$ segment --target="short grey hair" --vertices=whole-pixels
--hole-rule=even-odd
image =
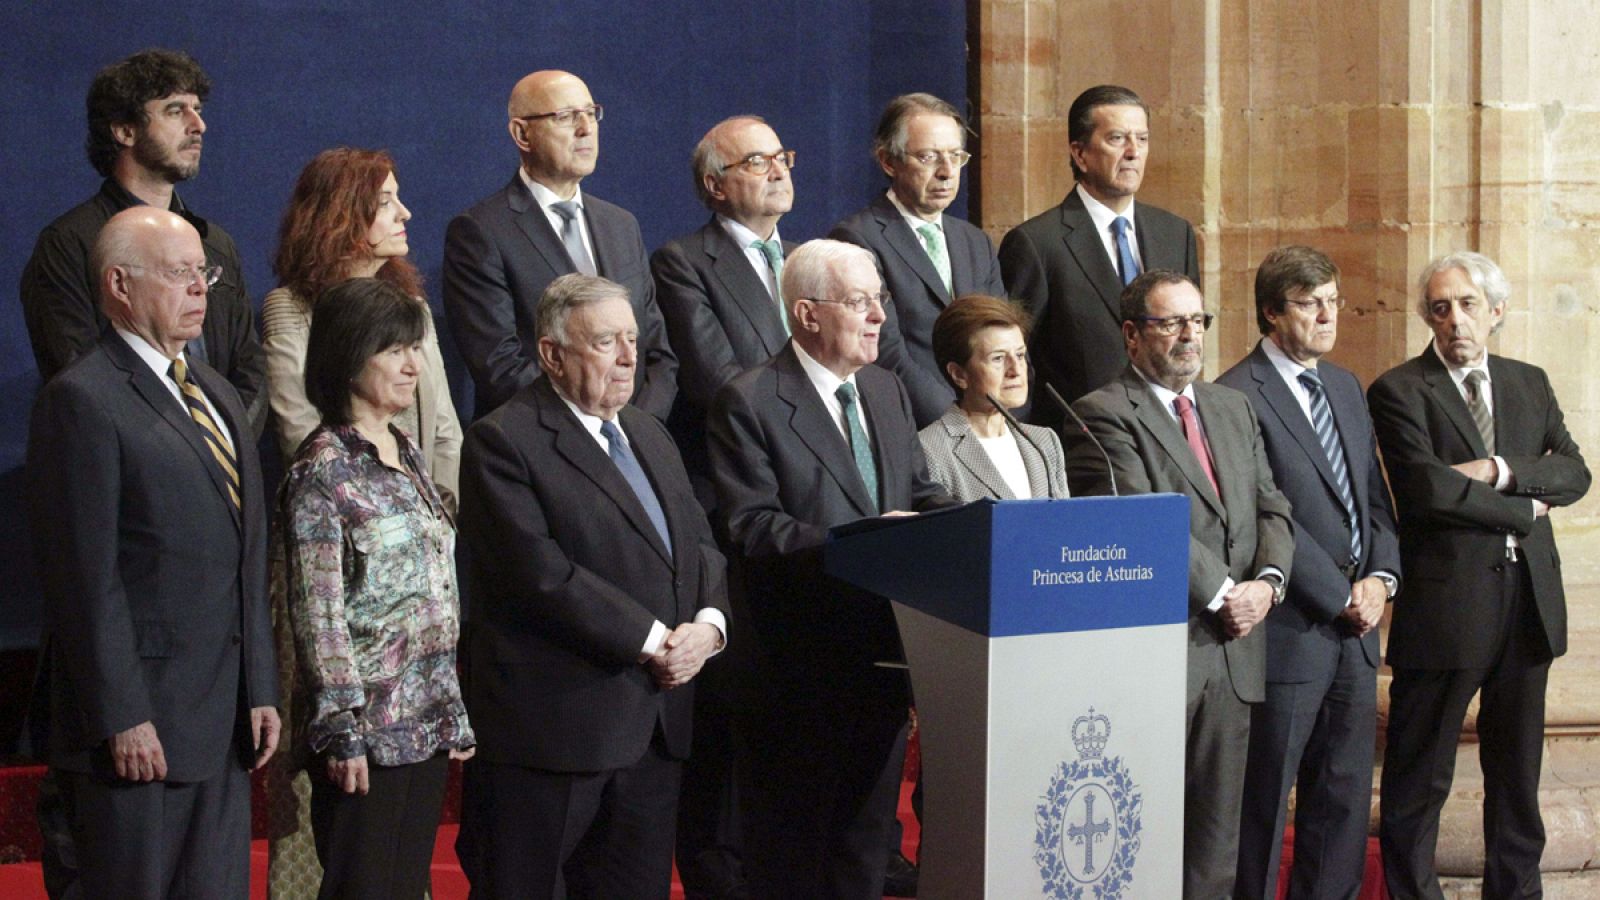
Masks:
[[[603,277],[570,272],[552,281],[541,296],[536,309],[536,338],[550,337],[559,346],[568,346],[567,322],[572,312],[580,308],[613,299],[631,300],[628,289],[622,285]]]
[[[794,313],[795,303],[801,299],[835,299],[830,296],[839,286],[838,270],[849,260],[859,259],[876,267],[876,258],[871,252],[857,245],[829,239],[814,239],[803,244],[786,258],[783,270],[781,290],[791,323],[795,322]]]
[[[946,115],[955,121],[962,136],[963,148],[966,142],[966,122],[955,106],[931,94],[925,93],[911,93],[897,96],[889,102],[880,117],[874,137],[873,149],[875,157],[882,155],[895,159],[905,158],[907,139],[907,124],[910,118],[919,114]]]
[[[711,209],[712,198],[705,186],[705,175],[719,176],[730,161],[723,158],[718,145],[721,134],[725,128],[738,123],[766,124],[765,119],[755,115],[736,115],[725,119],[713,126],[696,145],[692,155],[692,171],[696,195],[702,204]]]
[[[1455,269],[1465,272],[1474,285],[1481,291],[1493,310],[1504,307],[1510,296],[1510,284],[1504,273],[1494,261],[1485,255],[1471,251],[1457,251],[1436,259],[1428,264],[1419,275],[1417,307],[1418,314],[1425,320],[1429,320],[1427,288],[1432,278],[1442,272]],[[1505,323],[1503,318],[1490,333],[1497,331]]]

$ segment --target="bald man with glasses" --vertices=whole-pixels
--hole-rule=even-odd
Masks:
[[[568,72],[549,70],[531,73],[516,84],[508,102],[508,131],[521,159],[518,172],[507,185],[448,223],[443,268],[443,297],[447,321],[476,387],[475,418],[489,412],[539,375],[534,310],[546,286],[561,275],[573,273],[602,276],[627,287],[639,329],[640,372],[633,403],[665,422],[676,395],[677,360],[669,346],[637,219],[626,210],[580,191],[580,181],[594,171],[599,153],[599,125],[605,114],[581,79]]]

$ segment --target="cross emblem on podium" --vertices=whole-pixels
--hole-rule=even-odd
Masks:
[[[1068,827],[1067,834],[1070,839],[1083,845],[1084,849],[1084,876],[1092,876],[1095,872],[1093,847],[1096,840],[1103,840],[1110,830],[1110,820],[1094,821],[1093,812],[1095,793],[1091,791],[1084,795],[1085,817],[1082,825],[1072,825]]]

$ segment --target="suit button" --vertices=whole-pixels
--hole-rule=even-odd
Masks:
[[[1498,573],[1503,572],[1505,567],[1503,563],[1497,563],[1491,567],[1492,571]]]
[[[240,645],[242,642],[242,637],[237,634],[233,634],[230,639],[232,644],[236,645]]]

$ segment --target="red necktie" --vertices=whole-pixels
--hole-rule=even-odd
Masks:
[[[1192,400],[1179,394],[1174,402],[1188,445],[1197,458],[1217,496],[1220,498],[1220,490],[1215,474],[1211,454],[1202,435]]]

